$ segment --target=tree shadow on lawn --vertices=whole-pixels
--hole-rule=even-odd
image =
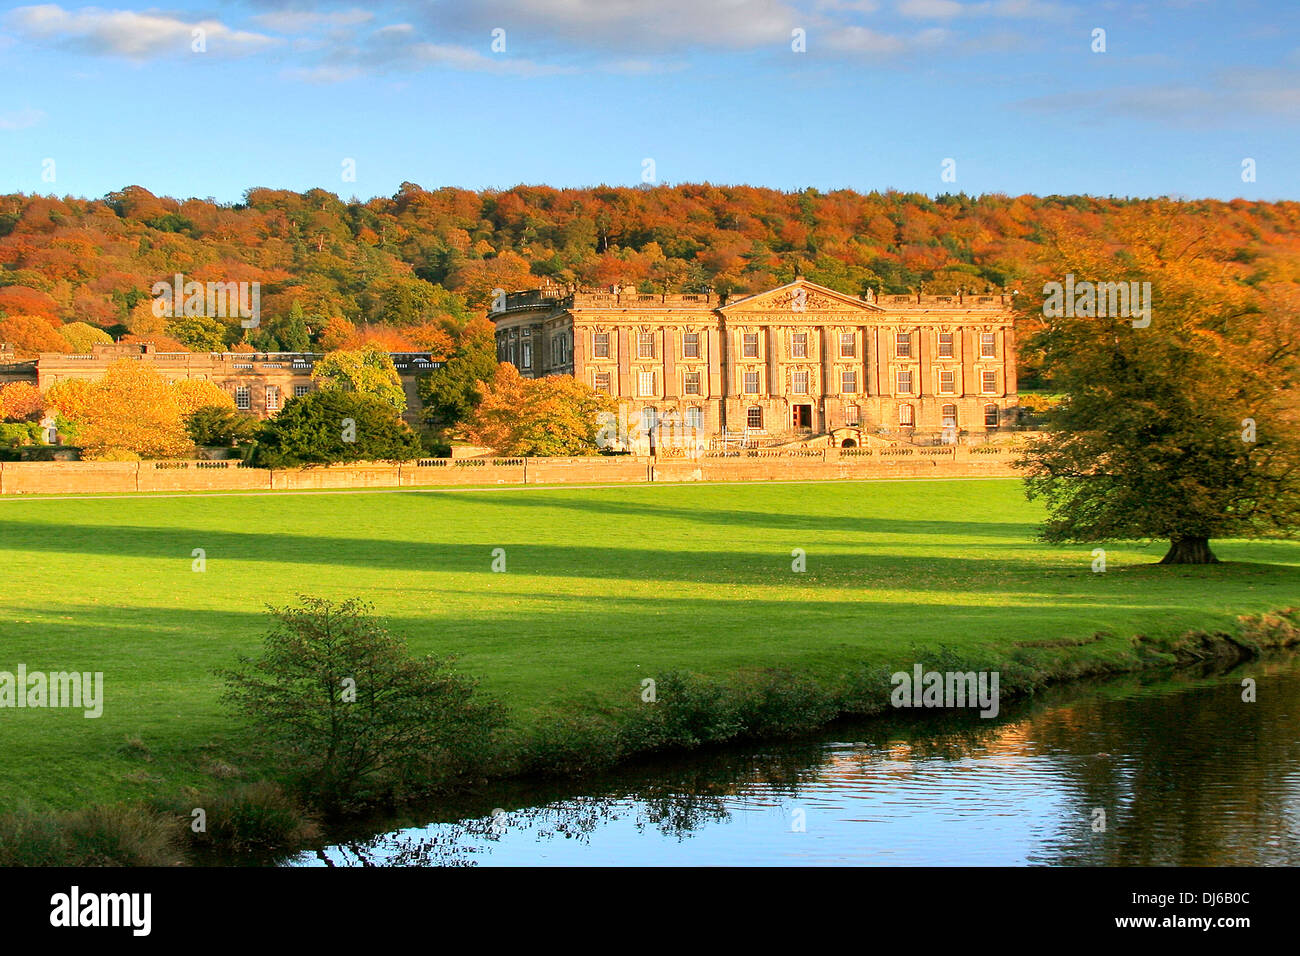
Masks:
[[[25,555],[34,552],[174,561],[177,573],[190,574],[193,548],[204,549],[208,575],[218,573],[222,562],[330,566],[402,572],[421,571],[460,574],[489,574],[495,547],[505,547],[508,573],[525,576],[791,588],[902,589],[919,591],[1036,592],[1044,585],[1072,587],[1066,579],[1081,577],[1102,593],[1124,580],[1124,569],[1115,566],[1106,576],[1090,574],[1088,550],[1062,551],[1058,564],[1039,553],[1017,558],[964,557],[960,554],[906,555],[885,550],[850,552],[809,548],[806,573],[793,572],[791,552],[783,545],[770,551],[673,550],[671,541],[663,549],[512,543],[508,538],[472,543],[292,535],[273,531],[219,531],[197,528],[162,528],[131,526],[51,525],[37,522],[1,521],[0,546]],[[1300,566],[1227,563],[1178,571],[1179,576],[1218,581],[1274,574],[1300,584]],[[1152,583],[1174,580],[1171,570],[1143,564],[1127,570],[1142,573]],[[1010,544],[971,548],[981,552],[1016,548]],[[316,579],[303,582],[305,590],[312,590]]]
[[[481,504],[525,508],[574,510],[585,514],[631,516],[657,519],[663,521],[690,521],[735,528],[739,534],[746,529],[760,527],[793,532],[833,532],[866,535],[880,534],[944,538],[956,536],[963,538],[979,537],[1014,538],[1013,545],[1031,544],[1038,528],[1035,523],[1014,521],[1002,522],[967,520],[959,518],[927,520],[894,516],[872,517],[852,514],[849,510],[860,502],[847,493],[843,498],[844,511],[833,514],[709,509],[696,506],[676,506],[604,499],[576,500],[557,493],[531,496],[466,492],[442,493],[432,490],[429,495]],[[918,511],[926,507],[924,497],[919,497]],[[578,494],[582,489],[569,489]]]

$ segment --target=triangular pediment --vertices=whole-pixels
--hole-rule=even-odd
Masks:
[[[729,303],[718,310],[729,316],[748,313],[800,312],[864,312],[879,313],[884,311],[879,305],[836,291],[804,279],[797,279],[774,289],[749,295]]]

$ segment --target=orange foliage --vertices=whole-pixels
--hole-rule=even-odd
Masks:
[[[38,388],[33,384],[26,382],[12,382],[0,388],[0,419],[11,421],[35,421],[39,419],[44,409],[44,401]]]
[[[0,318],[0,342],[8,342],[20,356],[33,356],[41,352],[67,353],[73,350],[71,346],[44,317],[32,315],[17,314]]]

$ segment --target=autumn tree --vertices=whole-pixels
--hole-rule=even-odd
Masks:
[[[171,386],[151,363],[122,359],[109,366],[102,377],[93,381],[70,379],[55,384],[46,391],[45,404],[71,422],[75,439],[85,458],[132,458],[161,459],[185,457],[194,451],[185,427],[185,418],[195,407],[223,400],[230,402],[229,396],[207,381],[183,381]]]
[[[44,409],[44,400],[37,386],[28,382],[13,382],[0,387],[0,420],[12,422],[37,421],[41,416]]]
[[[58,334],[63,337],[72,351],[79,354],[89,354],[95,344],[112,344],[113,340],[111,336],[102,329],[84,322],[77,321],[62,325],[57,330]]]
[[[1251,537],[1294,533],[1300,518],[1300,444],[1295,402],[1300,346],[1296,315],[1242,280],[1229,250],[1208,227],[1187,223],[1160,209],[1136,208],[1119,219],[1111,239],[1067,228],[1056,231],[1052,248],[1061,280],[1120,282],[1150,283],[1150,315],[1100,315],[1080,285],[1069,315],[1049,314],[1038,342],[1052,389],[1065,393],[1062,401],[1046,412],[1045,437],[1030,444],[1022,460],[1030,498],[1043,498],[1050,512],[1041,537],[1052,542],[1100,542],[1119,539],[1167,539],[1171,544],[1162,564],[1214,563],[1211,539],[1230,536]],[[1058,289],[1032,298],[1052,305]]]
[[[68,342],[46,318],[34,315],[18,314],[0,318],[0,342],[11,344],[16,352],[23,356],[33,357],[42,352],[66,353],[72,350]]]
[[[367,346],[357,350],[341,350],[329,353],[316,363],[312,373],[313,380],[322,391],[345,391],[378,398],[399,412],[406,408],[407,400],[400,378],[388,352],[372,346]]]
[[[482,400],[469,416],[465,431],[469,441],[492,448],[505,455],[532,456],[577,456],[598,454],[599,413],[615,411],[615,403],[571,376],[551,376],[534,380],[523,378],[512,364],[503,363],[498,366],[492,380],[482,386]]]

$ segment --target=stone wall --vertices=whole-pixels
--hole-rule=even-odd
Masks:
[[[253,469],[237,461],[95,462],[0,462],[0,495],[39,494],[95,494],[141,492],[188,492],[234,490],[289,490],[543,484],[603,484],[696,481],[787,481],[897,478],[1013,477],[1016,449],[1002,446],[900,447],[880,449],[811,449],[794,452],[751,450],[706,453],[695,459],[653,459],[646,457],[427,459],[403,464],[371,463],[295,469]]]

